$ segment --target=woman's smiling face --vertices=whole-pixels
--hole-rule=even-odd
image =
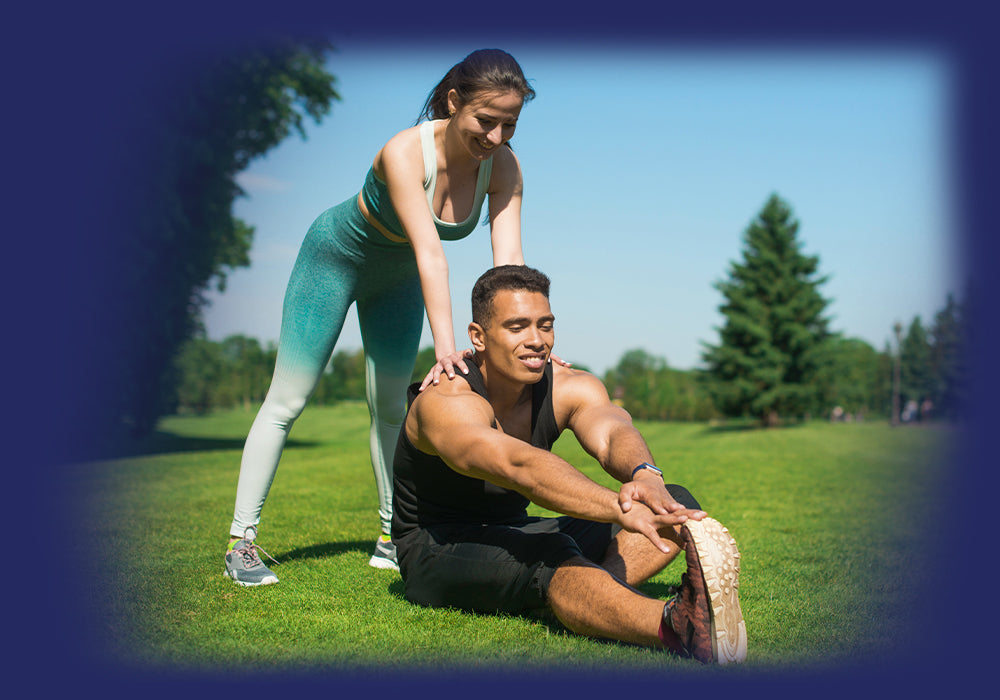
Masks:
[[[492,156],[495,150],[512,138],[523,103],[523,99],[518,93],[511,91],[490,91],[481,93],[465,104],[460,104],[456,93],[453,89],[448,96],[449,108],[455,110],[451,119],[459,134],[462,142],[473,157],[479,160],[484,160]]]

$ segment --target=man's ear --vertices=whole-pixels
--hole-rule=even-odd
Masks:
[[[476,351],[481,352],[485,350],[485,330],[478,324],[473,322],[468,325],[468,334],[473,347]]]

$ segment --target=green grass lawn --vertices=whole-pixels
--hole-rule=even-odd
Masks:
[[[199,670],[247,663],[258,669],[358,669],[386,663],[400,671],[455,669],[668,669],[673,673],[734,673],[732,667],[709,669],[650,650],[570,635],[550,616],[481,615],[417,607],[405,601],[399,574],[366,566],[378,531],[375,484],[368,458],[368,411],[360,403],[308,409],[296,424],[263,513],[259,543],[276,559],[280,585],[244,589],[221,576],[242,446],[254,414],[240,411],[166,419],[135,457],[69,466],[69,481],[78,497],[84,576],[95,582],[84,599],[97,620],[93,652],[126,667]],[[689,487],[707,511],[731,530],[742,552],[741,601],[749,636],[749,656],[743,670],[817,669],[861,659],[876,663],[890,656],[904,635],[931,556],[922,545],[922,515],[945,478],[950,431],[938,428],[891,428],[885,423],[841,424],[817,422],[773,430],[724,429],[700,424],[638,423],[669,480]],[[555,451],[600,482],[615,486],[568,434],[557,443]],[[684,570],[680,559],[642,588],[661,598]]]

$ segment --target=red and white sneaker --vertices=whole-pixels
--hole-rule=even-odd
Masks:
[[[703,663],[738,663],[745,660],[747,653],[747,636],[738,596],[740,557],[736,544],[729,531],[714,519],[707,517],[699,521],[689,520],[681,527],[681,536],[684,541],[687,571],[683,574],[678,594],[667,603],[664,610],[664,642],[674,652],[685,657],[692,657]]]

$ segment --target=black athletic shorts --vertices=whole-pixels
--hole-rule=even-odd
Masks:
[[[517,612],[546,607],[548,587],[557,567],[570,558],[580,556],[599,563],[621,526],[564,516],[555,518],[530,516],[501,524],[481,525],[441,525],[421,528],[395,540],[407,601],[433,607],[448,607],[481,612]],[[685,488],[670,484],[667,489],[677,501],[689,508],[701,508]]]

